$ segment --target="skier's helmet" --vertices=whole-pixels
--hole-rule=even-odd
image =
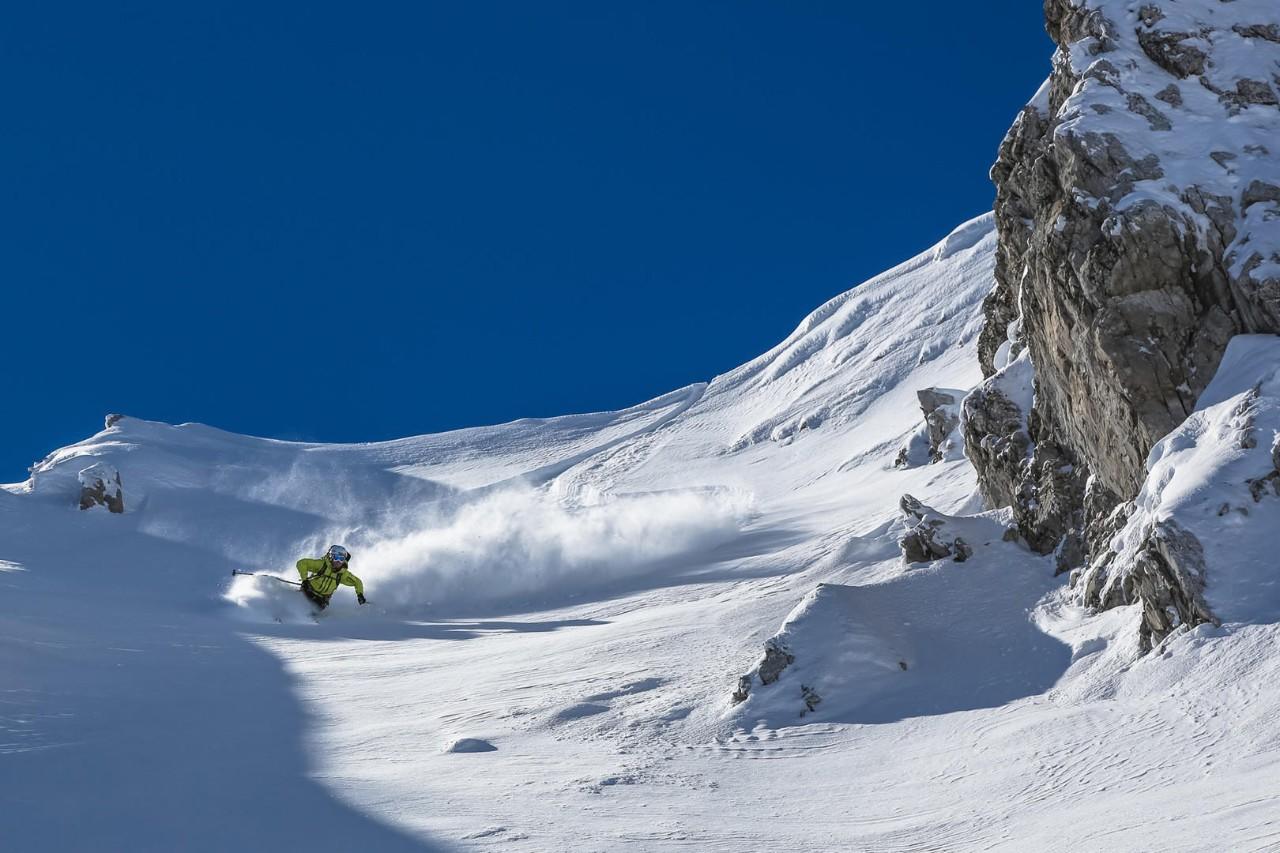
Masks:
[[[333,545],[327,550],[327,555],[331,562],[335,564],[348,564],[351,558],[350,552],[344,547],[339,545]]]

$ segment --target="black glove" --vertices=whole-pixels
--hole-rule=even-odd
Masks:
[[[360,593],[357,593],[357,600],[360,605],[363,605],[367,603],[367,601],[364,595]]]

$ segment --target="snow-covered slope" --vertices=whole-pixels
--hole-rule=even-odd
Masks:
[[[894,467],[899,448],[919,430],[921,388],[970,389],[981,379],[975,349],[996,252],[992,218],[966,223],[936,247],[821,306],[776,348],[729,374],[621,412],[515,423],[376,444],[333,446],[286,443],[124,418],[94,437],[50,455],[27,483],[0,488],[0,733],[3,850],[654,849],[1151,849],[1151,822],[1170,824],[1162,849],[1258,849],[1280,842],[1272,736],[1275,626],[1203,627],[1138,660],[1132,607],[1089,618],[1060,593],[1050,562],[1003,538],[1008,513],[976,514],[974,470],[954,453],[936,463]],[[335,540],[350,546],[372,604],[359,609],[345,588],[316,623],[291,588],[271,578],[230,578],[233,567],[292,577],[291,563]],[[925,497],[935,517],[973,546],[969,559],[909,567],[899,557],[900,495]],[[97,463],[120,471],[126,512],[78,511],[79,472]],[[778,630],[795,662],[737,705],[729,696]],[[821,696],[809,712],[803,686]]]

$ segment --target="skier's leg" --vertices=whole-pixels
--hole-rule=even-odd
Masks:
[[[325,609],[328,605],[329,601],[327,597],[315,593],[308,582],[304,582],[301,588],[304,594],[315,606],[321,610]]]

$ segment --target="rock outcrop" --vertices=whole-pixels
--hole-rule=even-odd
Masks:
[[[79,509],[84,510],[103,505],[110,513],[124,513],[124,496],[120,473],[113,467],[105,463],[97,463],[79,472],[78,478],[80,484]]]
[[[1102,552],[1146,478],[1145,461],[1151,448],[1192,413],[1233,334],[1280,331],[1280,43],[1280,8],[1261,0],[1131,4],[1110,0],[1046,0],[1047,31],[1058,44],[1050,77],[1007,134],[993,170],[999,238],[995,287],[984,304],[986,324],[979,340],[979,358],[987,381],[963,402],[962,431],[988,506],[1012,505],[1019,534],[1039,553],[1057,552],[1059,570],[1081,569]],[[1126,587],[1149,608],[1152,638],[1163,631],[1156,614],[1168,607],[1196,620],[1195,590],[1169,580],[1162,564],[1196,562],[1176,531],[1151,532],[1150,558]],[[1098,607],[1123,598],[1084,593]],[[1028,381],[1034,391],[1019,398],[1010,388],[1024,388]]]
[[[737,687],[730,699],[736,704],[746,700],[757,677],[762,685],[769,685],[777,681],[785,668],[795,662],[795,658],[789,649],[776,638],[771,638],[765,645],[765,654],[754,670],[740,677]]]
[[[973,555],[973,548],[959,536],[949,535],[945,530],[948,519],[910,495],[903,495],[899,505],[904,516],[912,526],[899,538],[899,547],[906,563],[923,563],[951,557],[955,562],[963,562]]]
[[[923,422],[920,428],[910,436],[899,451],[894,463],[896,467],[915,467],[923,464],[940,462],[948,458],[961,458],[962,441],[956,431],[960,422],[960,401],[966,395],[963,391],[935,387],[916,391],[923,416]]]
[[[959,424],[958,404],[964,393],[950,389],[928,388],[917,392],[927,431],[930,462],[936,463],[942,461],[950,450],[951,436]]]
[[[1219,622],[1204,599],[1206,567],[1203,549],[1197,537],[1173,520],[1164,520],[1148,526],[1136,555],[1119,570],[1115,569],[1115,554],[1105,552],[1076,584],[1083,604],[1099,609],[1135,603],[1142,604],[1142,618],[1139,629],[1140,648],[1147,652],[1179,627]]]
[[[1131,604],[1141,605],[1140,648],[1149,650],[1180,629],[1226,621],[1274,620],[1280,613],[1280,590],[1275,582],[1274,532],[1280,525],[1280,398],[1280,338],[1269,335],[1235,336],[1227,348],[1217,374],[1191,415],[1152,449],[1143,486],[1136,498],[1119,504],[1107,515],[1085,519],[1094,529],[1086,535],[1108,543],[1070,577],[1079,601],[1096,610]]]

